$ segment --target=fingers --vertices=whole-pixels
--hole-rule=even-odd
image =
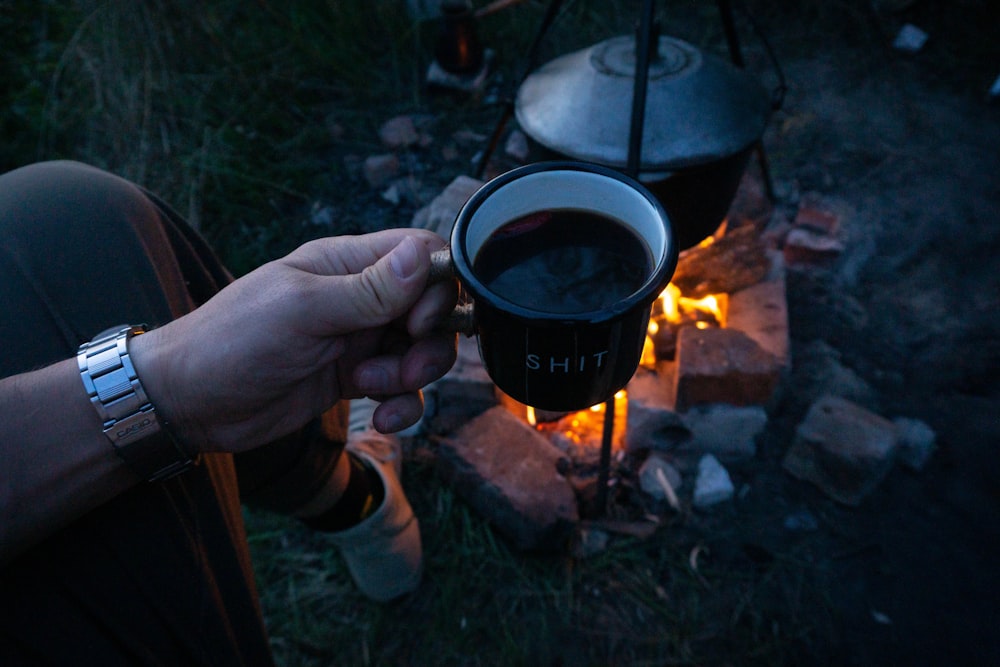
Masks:
[[[401,355],[384,355],[370,358],[358,364],[353,373],[353,382],[359,392],[374,397],[381,397],[415,391],[442,377],[453,365],[456,355],[456,337],[453,335],[428,337],[415,342]]]
[[[445,243],[441,237],[434,233],[426,230],[406,228],[395,228],[362,235],[330,237],[315,240],[304,244],[279,261],[302,271],[320,276],[328,276],[357,274],[387,255],[405,238],[411,238],[432,252],[442,247]]]
[[[410,237],[405,237],[386,254],[357,273],[328,279],[329,284],[338,288],[337,296],[338,302],[334,307],[339,324],[352,329],[362,329],[384,325],[406,313],[422,294],[429,269],[429,250]]]
[[[418,391],[391,397],[382,402],[377,406],[372,418],[375,429],[382,433],[393,433],[404,429],[414,424],[422,417],[424,404],[422,394]]]
[[[423,294],[410,310],[407,316],[406,325],[407,332],[415,338],[421,338],[432,333],[454,308],[458,298],[458,289],[456,281],[446,281],[428,286]]]
[[[346,239],[341,243],[318,244],[293,260],[303,270],[309,257],[313,260],[305,274],[309,287],[308,301],[300,304],[323,325],[329,335],[383,326],[407,313],[408,329],[424,336],[454,303],[457,295],[455,285],[444,283],[427,286],[431,247],[444,242],[438,237],[408,233],[386,234],[379,233]],[[333,275],[318,274],[311,272],[321,266],[325,269],[337,269]]]

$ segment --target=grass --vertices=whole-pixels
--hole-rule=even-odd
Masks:
[[[516,553],[436,476],[432,463],[409,459],[404,482],[421,524],[427,565],[419,592],[392,605],[369,604],[353,587],[337,552],[323,537],[281,517],[253,512],[247,516],[263,602],[280,664],[306,666],[338,664],[377,665],[602,665],[795,664],[807,649],[828,642],[829,604],[823,591],[825,580],[806,548],[796,545],[753,561],[741,547],[741,537],[718,527],[740,521],[740,512],[715,518],[716,527],[700,526],[701,520],[670,522],[651,539],[616,538],[608,549],[588,558]]]
[[[481,98],[430,94],[422,83],[437,25],[409,21],[401,1],[249,2],[245,0],[124,2],[0,0],[0,44],[4,50],[0,112],[5,141],[0,148],[0,170],[42,159],[67,158],[90,162],[143,184],[169,202],[203,232],[235,274],[243,273],[316,235],[360,232],[408,224],[413,212],[459,174],[467,174],[484,141],[455,141],[457,129],[485,139],[501,111]],[[334,547],[286,517],[247,512],[247,521],[263,607],[279,665],[295,666],[342,664],[473,665],[687,665],[732,658],[736,664],[777,664],[794,638],[772,618],[787,618],[794,604],[768,609],[783,593],[782,563],[769,564],[770,578],[726,568],[717,539],[679,524],[648,540],[614,539],[608,550],[587,559],[517,554],[438,479],[432,464],[410,461],[406,485],[422,525],[426,556],[425,580],[418,594],[395,605],[371,605],[355,591]],[[416,114],[435,139],[431,149],[415,149],[407,176],[420,183],[414,200],[392,205],[365,184],[356,167],[362,157],[383,151],[376,134],[381,123],[399,113]],[[637,14],[621,2],[569,1],[539,51],[539,62],[630,30]],[[482,20],[481,29],[497,52],[497,98],[512,94],[547,3],[531,0]],[[666,24],[691,26],[687,39],[718,48],[721,42],[713,7],[690,1],[663,11]],[[690,551],[701,544],[717,554],[696,573],[689,564]],[[329,223],[310,218],[317,207],[333,211]],[[443,145],[455,145],[457,157],[442,157]]]

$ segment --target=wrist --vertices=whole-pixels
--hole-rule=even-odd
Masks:
[[[158,424],[161,438],[169,441],[178,458],[177,470],[184,470],[196,459],[200,449],[185,427],[186,421],[178,406],[182,404],[176,399],[176,392],[171,389],[176,383],[171,379],[172,366],[168,363],[171,355],[163,349],[162,338],[158,329],[131,334],[126,342],[128,364],[131,368],[143,398],[146,402],[152,420]],[[118,451],[125,458],[118,443],[114,443]],[[141,451],[139,444],[134,449]]]

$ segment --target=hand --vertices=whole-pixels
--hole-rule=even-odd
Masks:
[[[455,335],[436,333],[434,327],[454,306],[458,293],[453,281],[427,285],[431,252],[445,245],[438,235],[421,230],[396,229],[360,236],[327,238],[305,244],[287,256],[263,266],[231,284],[197,310],[169,324],[132,339],[130,347],[136,368],[155,406],[181,440],[205,451],[241,451],[269,442],[300,427],[340,400],[368,396],[382,402],[374,414],[375,427],[382,432],[401,430],[418,420],[423,410],[420,388],[442,376],[455,361]]]

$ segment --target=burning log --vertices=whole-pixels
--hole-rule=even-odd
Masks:
[[[768,275],[771,269],[771,261],[757,229],[752,226],[744,226],[730,231],[713,242],[697,246],[688,250],[680,257],[672,281],[685,296],[698,298],[713,294],[735,292],[758,283]]]

